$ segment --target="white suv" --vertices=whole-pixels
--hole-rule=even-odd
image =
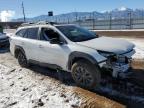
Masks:
[[[102,76],[101,69],[104,68],[110,70],[111,76],[116,78],[125,75],[130,67],[130,61],[132,56],[135,52],[134,47],[135,45],[129,42],[124,40],[107,37],[100,37],[94,33],[84,29],[75,25],[67,25],[49,24],[51,23],[43,24],[39,23],[37,24],[25,24],[18,29],[14,36],[11,37],[10,42],[10,50],[13,55],[18,59],[19,64],[23,67],[27,67],[31,63],[38,64],[43,66],[47,66],[54,69],[67,71],[72,73],[73,78],[78,85],[83,87],[90,88],[96,86],[98,86],[101,80],[101,74]]]

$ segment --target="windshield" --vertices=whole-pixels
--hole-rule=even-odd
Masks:
[[[87,30],[80,27],[74,26],[75,25],[70,25],[68,26],[56,26],[67,38],[74,42],[78,42],[90,40],[96,38],[97,38],[96,34]]]

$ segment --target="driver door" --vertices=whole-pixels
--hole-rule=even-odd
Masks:
[[[50,41],[51,39],[56,38],[60,38],[60,35],[52,29],[48,28],[41,28],[41,33],[39,41],[39,61],[43,63],[48,64],[57,65],[63,67],[66,63],[66,59],[68,55],[66,56],[67,45],[65,44],[62,45],[58,44],[51,44]]]

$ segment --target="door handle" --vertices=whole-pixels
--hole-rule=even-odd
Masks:
[[[43,46],[41,45],[39,45],[39,48],[43,48]]]
[[[21,42],[22,45],[24,45],[24,42]]]

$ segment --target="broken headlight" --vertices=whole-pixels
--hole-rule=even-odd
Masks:
[[[107,58],[107,57],[111,56],[114,56],[115,54],[110,52],[100,51],[98,51],[99,54]]]
[[[128,58],[122,55],[118,55],[117,58],[117,62],[122,63],[128,63]]]

